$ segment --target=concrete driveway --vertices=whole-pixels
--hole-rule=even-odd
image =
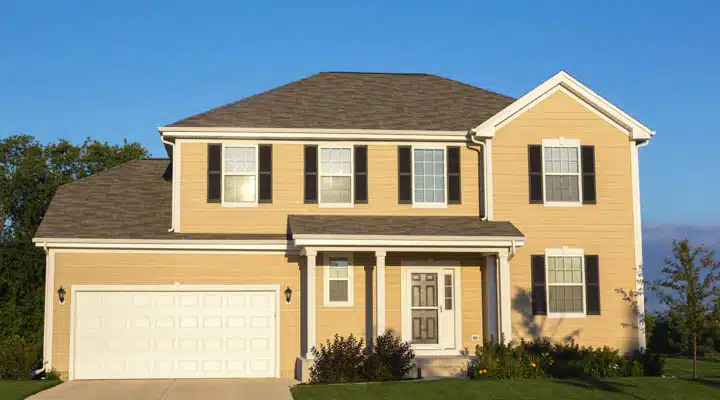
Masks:
[[[233,400],[256,399],[279,400],[288,400],[292,399],[289,388],[297,382],[291,380],[273,379],[250,379],[234,380],[215,379],[211,380],[118,380],[96,381],[73,381],[64,383],[42,392],[28,398],[34,400],[88,400],[92,399],[113,400],[185,400],[194,399]]]

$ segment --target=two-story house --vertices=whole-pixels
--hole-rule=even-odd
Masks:
[[[655,133],[563,71],[516,99],[432,74],[320,73],[158,128],[170,158],[134,161],[59,188],[34,240],[47,251],[44,358],[47,366],[69,379],[256,377],[304,377],[312,359],[311,349],[337,334],[371,339],[388,328],[412,344],[419,359],[461,356],[485,341],[542,338],[630,350],[645,346],[641,310],[628,304],[615,289],[638,290],[642,275],[638,151]]]

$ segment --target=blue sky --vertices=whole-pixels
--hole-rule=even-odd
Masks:
[[[165,156],[155,128],[181,118],[320,71],[339,70],[435,73],[513,96],[520,96],[562,68],[658,132],[651,145],[641,150],[641,182],[644,220],[662,223],[720,224],[719,196],[720,110],[720,3],[716,2],[566,2],[454,2],[325,1],[186,2],[142,1],[104,2],[0,0],[0,136],[27,132],[46,142],[61,137],[79,142],[87,136],[119,143],[125,138],[143,143],[156,156]]]

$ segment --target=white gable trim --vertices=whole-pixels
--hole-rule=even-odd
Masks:
[[[631,140],[646,140],[656,133],[599,95],[564,71],[560,71],[552,77],[541,84],[486,121],[471,130],[476,136],[485,137],[493,137],[498,129],[507,124],[541,101],[560,90],[577,100],[588,108],[628,134]]]

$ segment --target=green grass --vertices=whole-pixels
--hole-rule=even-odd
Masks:
[[[5,400],[21,400],[31,395],[47,389],[60,383],[60,381],[43,381],[39,380],[35,381],[22,381],[0,380],[0,399]]]
[[[720,399],[720,363],[706,362],[698,362],[698,369],[701,380],[691,382],[691,361],[682,359],[669,359],[666,365],[666,375],[671,375],[677,378],[624,378],[597,380],[448,380],[337,385],[297,386],[292,389],[293,399],[300,400],[317,399],[321,400],[338,399],[350,400],[357,399],[395,399],[406,398],[414,400],[435,399],[544,399],[552,400],[563,399],[595,399],[602,400],[625,399]]]

